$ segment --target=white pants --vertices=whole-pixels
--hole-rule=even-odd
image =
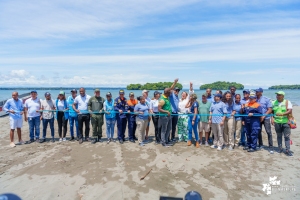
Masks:
[[[18,119],[16,119],[10,118],[10,128],[12,129],[21,128],[23,123],[23,119],[22,118]]]

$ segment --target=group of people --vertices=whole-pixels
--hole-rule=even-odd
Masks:
[[[288,156],[292,156],[290,149],[290,127],[288,123],[288,117],[292,111],[292,105],[290,101],[284,99],[285,92],[281,91],[276,93],[277,100],[273,101],[263,95],[263,89],[251,90],[244,90],[242,96],[235,93],[237,89],[233,86],[224,94],[218,89],[213,96],[211,88],[201,95],[201,100],[197,100],[197,96],[194,92],[192,82],[188,92],[183,91],[179,97],[180,88],[175,87],[179,79],[175,79],[171,87],[164,89],[163,94],[155,90],[152,100],[148,95],[149,91],[143,90],[142,95],[136,98],[133,92],[129,93],[129,99],[126,98],[124,90],[119,90],[119,97],[113,100],[111,92],[106,93],[106,99],[100,96],[100,90],[95,88],[93,97],[87,95],[84,88],[80,88],[78,96],[76,89],[71,90],[71,96],[67,97],[64,92],[60,91],[58,97],[54,101],[49,92],[45,92],[45,99],[39,99],[36,91],[31,91],[31,98],[27,99],[24,104],[18,97],[18,92],[12,92],[12,98],[7,101],[2,109],[10,114],[10,146],[15,148],[14,137],[14,130],[17,129],[20,144],[24,143],[21,138],[22,116],[29,125],[30,139],[26,144],[34,142],[45,143],[48,123],[51,131],[51,141],[55,143],[54,121],[57,120],[58,128],[59,142],[65,142],[69,122],[70,128],[70,141],[78,140],[80,144],[87,140],[94,144],[102,141],[102,127],[106,122],[107,143],[116,142],[114,135],[115,124],[117,124],[117,139],[120,144],[124,144],[126,128],[128,127],[128,141],[133,143],[137,141],[141,147],[149,142],[149,128],[151,120],[154,125],[155,143],[167,147],[173,146],[177,142],[186,142],[189,147],[194,144],[197,149],[202,145],[219,150],[226,148],[230,151],[239,146],[243,146],[243,149],[252,152],[263,148],[262,131],[262,125],[264,125],[268,138],[268,149],[270,153],[274,154],[271,125],[275,126],[279,150],[283,152],[282,139],[284,135],[286,150],[284,151]],[[40,124],[41,120],[43,125],[43,134],[40,138]],[[92,126],[92,137],[89,136],[90,130],[90,122]],[[203,142],[203,131],[206,136]],[[210,140],[211,133],[214,141]],[[74,127],[76,131],[76,138],[74,134]],[[177,130],[178,139],[175,138]]]

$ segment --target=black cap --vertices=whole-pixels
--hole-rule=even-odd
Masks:
[[[174,89],[176,92],[176,90],[180,91],[180,88],[179,87],[175,87]]]
[[[124,94],[125,93],[124,90],[120,90],[119,93],[120,94]]]
[[[109,92],[105,94],[107,95],[105,96],[111,96],[113,95]]]
[[[155,91],[154,94],[155,97],[157,94],[163,94],[161,92],[157,91]]]
[[[77,90],[76,89],[72,89],[71,92],[73,92],[77,93]]]
[[[49,92],[46,92],[45,95],[45,97],[51,95]]]

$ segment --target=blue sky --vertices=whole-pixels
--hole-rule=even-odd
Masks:
[[[87,0],[56,0],[46,1],[0,0],[0,86],[96,86],[110,87],[125,86],[130,83],[139,83],[165,81],[173,81],[176,77],[186,88],[191,80],[197,88],[202,84],[217,81],[233,81],[242,83],[248,88],[260,86],[264,88],[277,84],[299,84],[300,72],[300,2],[296,0],[255,0],[251,1],[239,0],[224,0],[220,1],[202,0],[174,0],[170,1],[150,0],[105,1]]]

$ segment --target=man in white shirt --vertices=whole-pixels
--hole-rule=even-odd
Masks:
[[[143,90],[142,93],[143,97],[145,98],[146,102],[147,105],[150,106],[150,102],[151,100],[148,96],[149,91],[147,90]],[[149,128],[151,119],[149,116],[149,119],[147,120],[149,120],[147,125],[146,132],[145,140],[149,140],[148,139]]]
[[[45,100],[41,100],[41,110],[47,110],[42,112],[41,118],[43,125],[43,137],[40,141],[40,143],[42,143],[46,141],[46,136],[47,128],[48,124],[49,124],[51,132],[51,137],[52,137],[51,141],[54,142],[55,142],[54,135],[54,113],[48,110],[55,110],[55,104],[54,100],[51,99],[51,94],[48,92],[46,92],[45,95]]]
[[[31,90],[31,98],[30,98],[26,100],[24,105],[25,109],[24,116],[26,123],[28,120],[30,136],[30,140],[25,143],[28,144],[29,144],[35,141],[33,140],[36,139],[36,142],[39,142],[40,130],[40,113],[39,111],[41,107],[40,100],[37,96],[37,91],[33,90],[32,92]]]
[[[91,96],[87,95],[84,88],[80,88],[80,95],[77,96],[74,101],[73,108],[78,115],[78,121],[79,137],[78,135],[79,140],[79,144],[82,144],[83,142],[83,123],[85,123],[85,140],[88,141],[89,141],[90,122],[90,114],[88,111],[88,103]],[[79,106],[78,107],[78,108],[75,107]]]

